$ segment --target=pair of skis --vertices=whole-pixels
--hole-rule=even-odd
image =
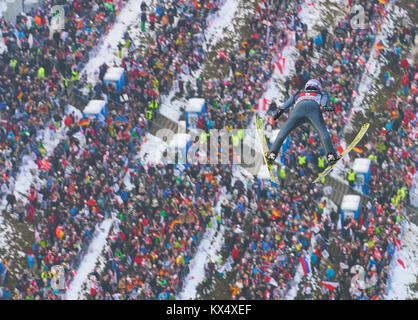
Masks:
[[[265,156],[269,149],[265,136],[264,131],[264,126],[263,119],[259,116],[255,114],[255,122],[256,128],[260,142],[262,146],[262,150],[264,161],[267,166],[270,176],[272,182],[278,183],[277,178],[273,170],[273,165],[269,165]],[[339,161],[341,159],[355,147],[363,137],[367,131],[371,123],[365,123],[360,130],[354,139],[340,155],[339,159],[333,165],[328,165],[323,172],[319,174],[319,176],[312,182],[315,183],[321,181],[324,177],[328,175]]]

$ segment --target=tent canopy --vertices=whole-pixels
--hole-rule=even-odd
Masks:
[[[205,100],[201,98],[190,98],[187,105],[185,108],[185,111],[188,112],[201,112],[204,104],[205,102]]]
[[[92,114],[96,115],[98,114],[102,111],[106,104],[106,101],[104,100],[90,100],[83,112],[85,114]]]
[[[119,68],[113,67],[108,69],[103,79],[105,81],[119,81],[123,75],[124,71],[124,69],[123,68]]]
[[[355,158],[353,169],[355,172],[362,173],[366,173],[368,172],[370,168],[371,162],[369,159],[365,158],[357,158],[356,160]]]
[[[341,209],[345,211],[356,211],[359,209],[360,203],[360,196],[356,195],[345,195],[343,198],[341,206]]]

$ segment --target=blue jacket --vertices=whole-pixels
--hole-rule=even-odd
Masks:
[[[335,275],[335,273],[333,269],[327,269],[326,272],[328,279],[333,279]]]
[[[124,189],[122,192],[121,190],[120,197],[121,197],[123,201],[127,201],[129,199],[129,195]]]

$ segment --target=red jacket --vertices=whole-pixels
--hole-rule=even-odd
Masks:
[[[71,126],[73,122],[72,118],[69,116],[67,116],[64,121],[65,126]]]
[[[96,201],[92,198],[90,198],[87,203],[89,206],[94,206],[96,203]]]
[[[238,259],[239,257],[239,252],[237,248],[235,246],[232,250],[232,256],[234,259]]]
[[[401,78],[401,82],[403,86],[407,86],[411,83],[410,82],[409,78],[405,75]]]

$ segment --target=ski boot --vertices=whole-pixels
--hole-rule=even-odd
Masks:
[[[338,156],[334,154],[330,153],[328,153],[327,156],[327,160],[329,165],[332,165],[336,163],[341,157]]]
[[[269,152],[271,151],[267,152],[266,151],[265,156],[266,160],[269,166],[273,165],[277,156],[274,152]]]

